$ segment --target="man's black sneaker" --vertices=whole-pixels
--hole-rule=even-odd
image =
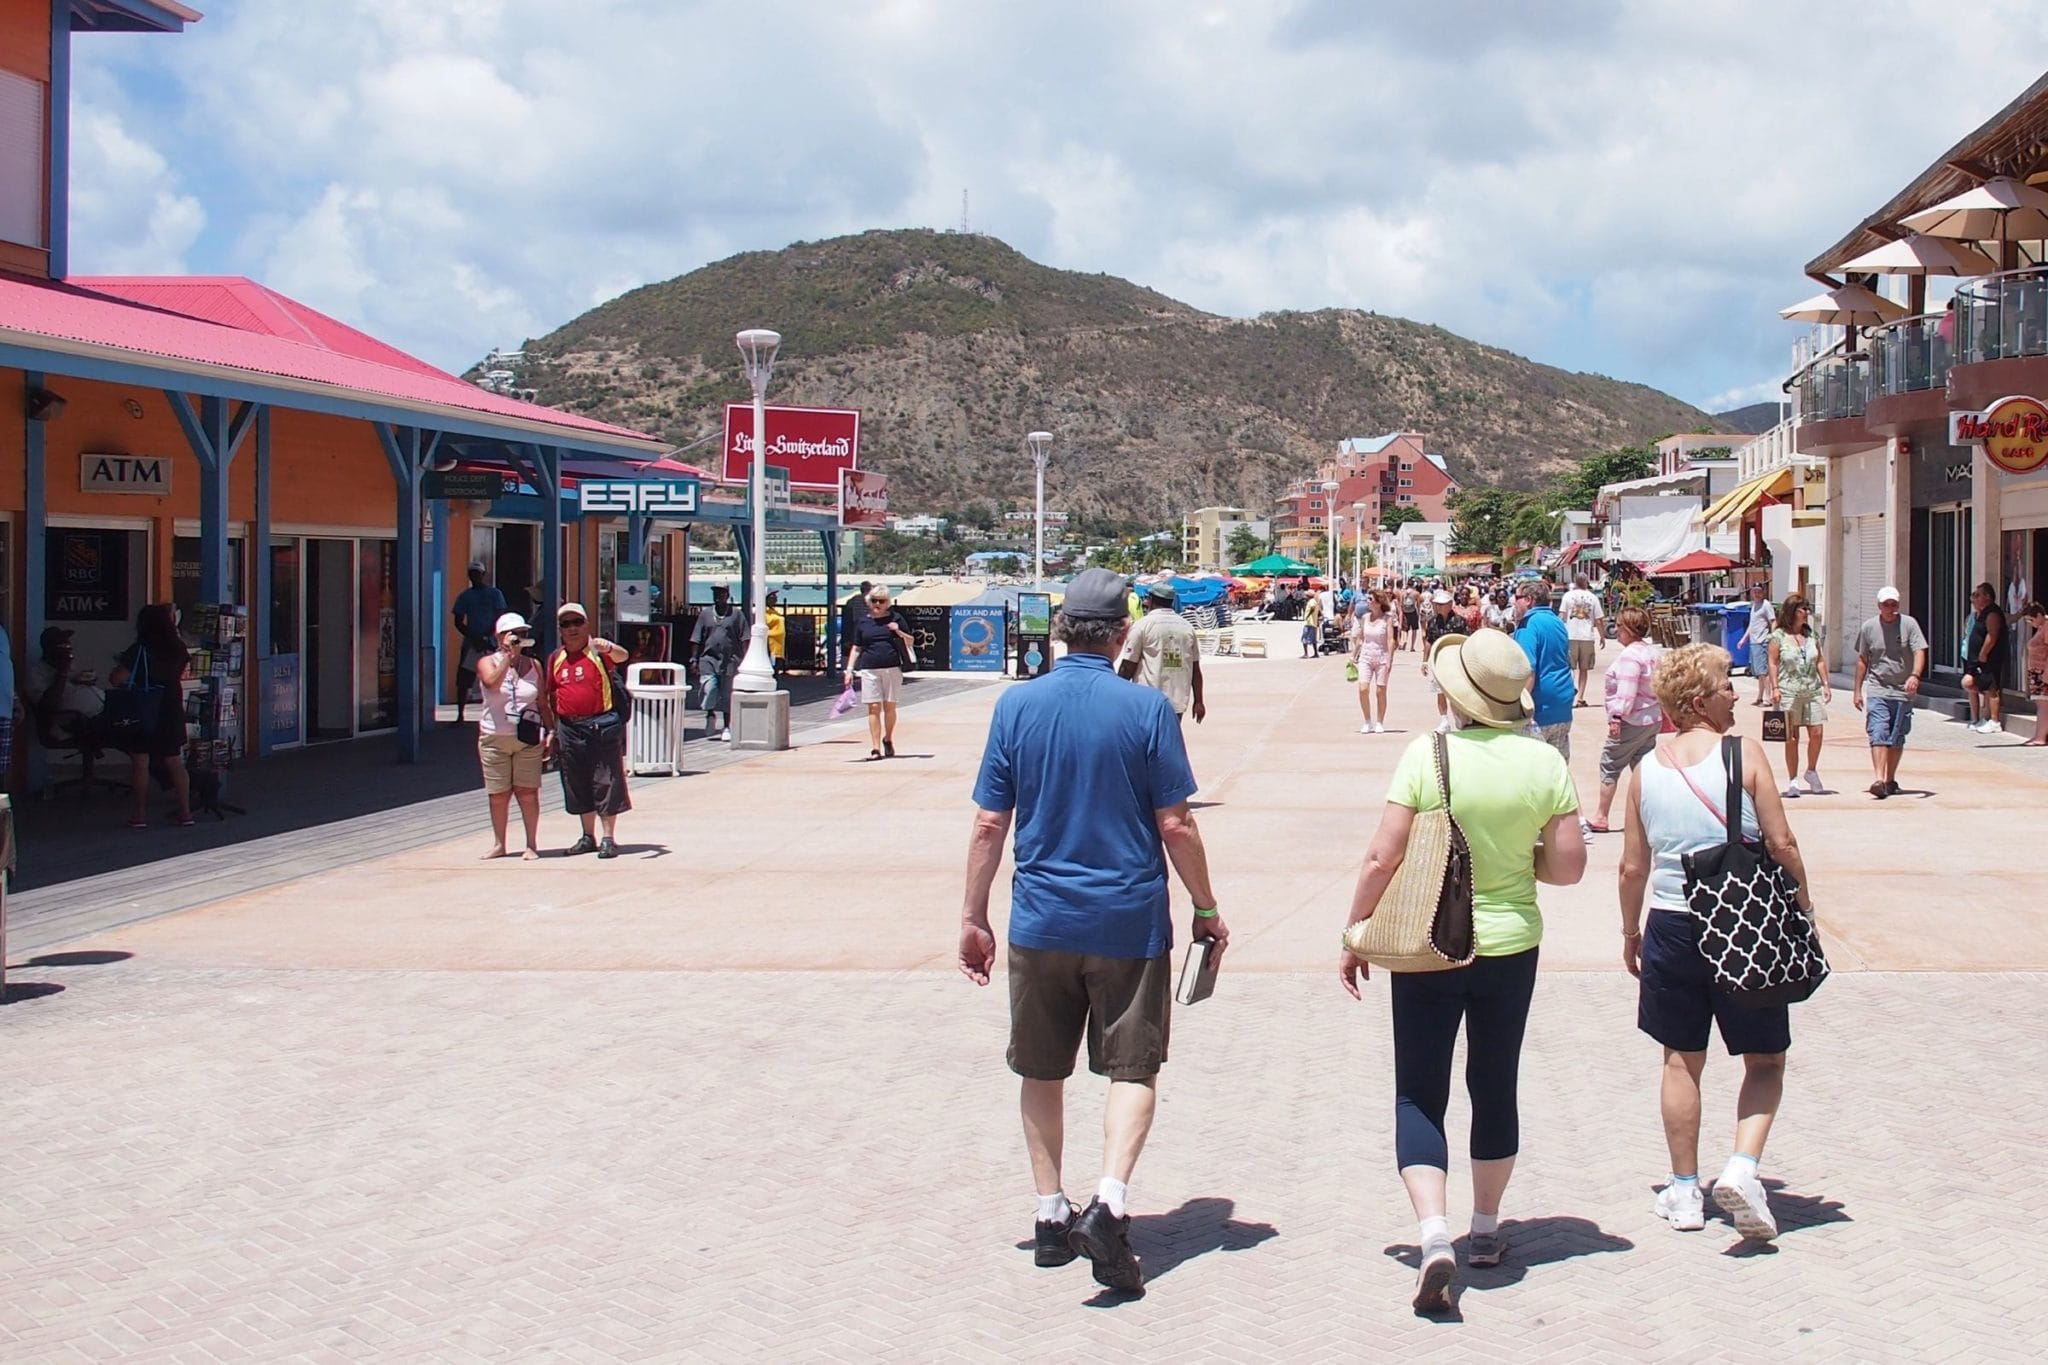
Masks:
[[[611,837],[605,837],[599,843],[597,853],[599,859],[612,859],[619,856],[619,852],[615,843]]]
[[[597,850],[598,845],[592,836],[586,834],[581,836],[567,851],[566,856],[574,856],[591,853]]]
[[[1035,1222],[1034,1264],[1039,1267],[1048,1268],[1063,1266],[1072,1262],[1077,1254],[1068,1239],[1076,1219],[1076,1210],[1069,1204],[1066,1217],[1053,1221],[1039,1220]]]
[[[1902,789],[1899,783],[1895,780],[1889,780],[1887,783],[1887,789],[1888,795],[1895,796],[1902,794]]]
[[[1128,1243],[1129,1217],[1114,1217],[1098,1197],[1073,1222],[1068,1239],[1073,1250],[1090,1258],[1095,1280],[1105,1287],[1125,1293],[1141,1292],[1143,1283],[1142,1270]]]

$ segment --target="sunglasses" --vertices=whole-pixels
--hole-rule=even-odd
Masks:
[[[586,622],[585,618],[577,616],[570,616],[558,618],[558,624],[565,627],[583,626]]]

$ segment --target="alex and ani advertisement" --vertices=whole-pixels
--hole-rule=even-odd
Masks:
[[[957,605],[950,608],[950,664],[953,671],[1001,672],[1005,665],[1006,639],[1006,610],[1001,604],[993,605]]]

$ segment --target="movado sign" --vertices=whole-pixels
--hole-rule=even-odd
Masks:
[[[134,456],[86,453],[81,455],[81,490],[87,492],[127,493],[161,497],[168,496],[171,490],[171,466],[168,457]]]
[[[2012,474],[2028,474],[2048,465],[2048,406],[2033,397],[2020,395],[2004,398],[1982,412],[1954,412],[1950,414],[1950,444],[1980,444],[1988,459],[2000,469]]]
[[[697,513],[700,486],[697,480],[649,481],[621,480],[583,480],[578,487],[579,508],[586,514],[623,514],[641,513],[654,515],[687,516]]]
[[[765,431],[764,440],[769,466],[788,468],[791,487],[839,492],[841,471],[858,467],[860,413],[856,410],[767,406],[764,411]],[[727,405],[722,479],[729,484],[748,481],[753,457],[753,410],[750,404]]]

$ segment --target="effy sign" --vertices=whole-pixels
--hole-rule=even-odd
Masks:
[[[767,406],[765,410],[765,441],[769,466],[788,468],[791,487],[837,492],[841,470],[857,469],[860,413],[856,410]],[[729,483],[745,482],[749,479],[753,453],[753,410],[750,404],[727,404],[722,479]]]
[[[879,473],[847,470],[841,474],[841,525],[850,528],[878,528],[887,525],[887,476]]]
[[[1951,412],[1950,417],[1950,444],[1977,444],[1983,446],[1988,460],[2010,474],[2029,474],[2048,464],[2048,406],[2029,396],[2012,396],[2000,400],[1984,412]]]

